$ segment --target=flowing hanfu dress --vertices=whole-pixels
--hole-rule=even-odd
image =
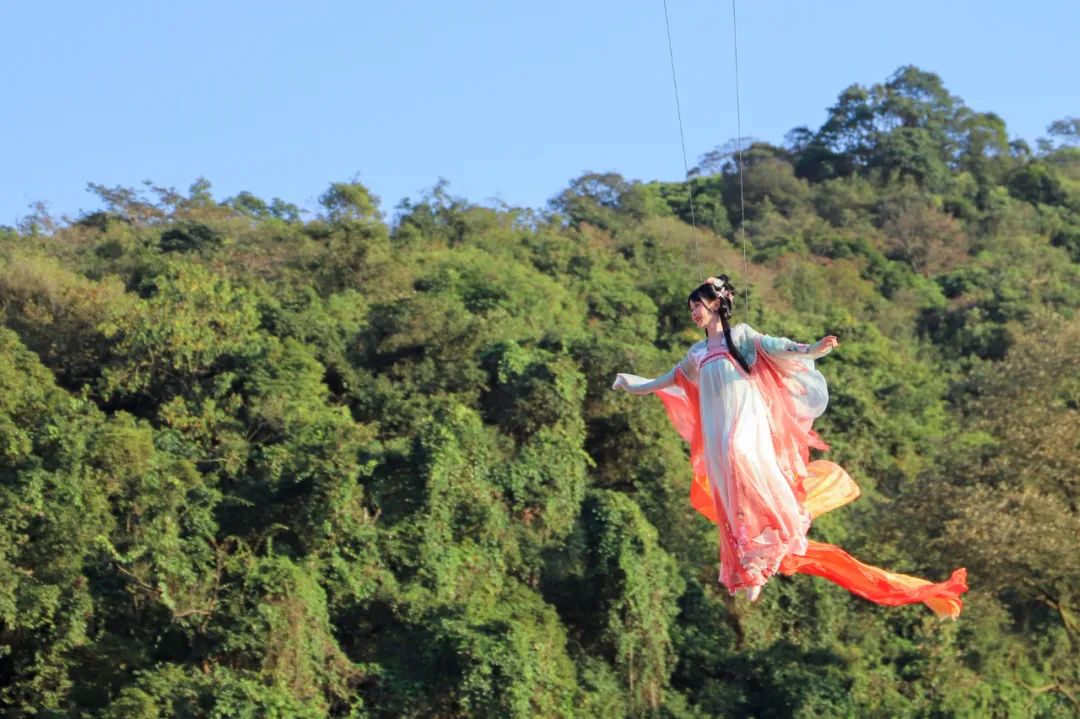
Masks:
[[[829,351],[759,333],[745,323],[731,328],[732,341],[752,370],[747,374],[734,359],[722,334],[694,344],[675,368],[655,381],[623,373],[628,391],[635,394],[655,393],[660,397],[675,428],[691,446],[691,465],[694,477],[690,494],[691,504],[719,527],[720,581],[731,592],[763,586],[774,573],[805,573],[825,577],[872,601],[892,605],[924,602],[941,617],[957,617],[963,604],[958,596],[967,589],[965,569],[958,569],[949,580],[937,584],[862,564],[836,546],[808,540],[807,533],[814,516],[848,503],[858,496],[858,487],[841,467],[825,460],[809,461],[809,448],[828,449],[812,429],[812,421],[823,413],[828,403],[827,384],[813,362]]]

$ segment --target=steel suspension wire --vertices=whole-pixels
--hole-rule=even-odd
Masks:
[[[693,230],[695,257],[699,269],[703,268],[698,244],[695,213],[693,201],[693,189],[690,181],[686,150],[685,138],[678,87],[668,11],[667,0],[663,0],[664,13],[673,83],[684,169],[684,176],[689,195],[689,205]]]
[[[732,18],[735,74],[735,85],[737,120],[737,147],[740,205],[740,216],[739,229],[743,256],[744,272],[744,314],[747,322],[749,322],[749,290],[750,282],[746,249],[744,181],[743,173],[744,167],[742,148],[741,110],[736,10],[736,1],[732,0]]]

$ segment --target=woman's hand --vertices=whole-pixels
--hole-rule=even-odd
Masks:
[[[628,386],[628,382],[624,375],[620,373],[617,375],[612,387],[613,390],[626,389]]]
[[[820,340],[817,344],[818,348],[825,351],[830,351],[840,345],[837,337],[830,335]]]

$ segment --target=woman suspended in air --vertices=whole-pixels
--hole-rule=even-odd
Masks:
[[[612,387],[636,394],[658,394],[675,428],[691,444],[692,506],[719,526],[720,582],[732,593],[743,589],[753,601],[773,573],[806,573],[824,577],[871,601],[891,605],[925,602],[940,617],[958,617],[962,604],[960,594],[966,591],[966,571],[958,568],[946,582],[935,583],[862,564],[836,546],[808,540],[806,534],[814,517],[854,500],[860,490],[841,467],[825,460],[809,461],[809,448],[828,449],[811,428],[813,420],[824,412],[828,401],[826,382],[813,363],[839,345],[832,335],[810,346],[759,333],[745,323],[730,327],[734,290],[726,275],[710,278],[690,294],[688,304],[694,324],[706,330],[706,339],[693,344],[684,358],[668,373],[651,381],[631,374],[618,374]]]

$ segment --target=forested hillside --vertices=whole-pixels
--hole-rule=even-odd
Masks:
[[[690,182],[643,182],[609,173],[573,179],[544,209],[483,206],[455,196],[445,183],[392,209],[356,181],[330,184],[316,212],[246,193],[219,199],[202,179],[185,191],[91,185],[103,209],[67,220],[39,211],[0,233],[0,702],[11,717],[712,717],[1080,717],[1080,119],[1058,120],[1034,146],[1010,138],[1000,117],[969,108],[930,73],[907,66],[877,86],[844,89],[821,128],[795,128],[784,146],[755,142],[742,155],[745,219],[740,212],[739,158],[722,149],[703,157]],[[657,401],[610,391],[615,372],[660,375],[698,338],[685,298],[703,276],[723,272],[752,292],[735,313],[764,332],[810,341],[835,333],[842,346],[818,365],[830,383],[831,407],[815,426],[864,491],[860,500],[815,522],[811,537],[840,544],[866,562],[939,581],[965,565],[971,586],[960,621],[941,623],[924,606],[881,608],[811,576],[776,577],[753,605],[719,587],[715,529],[689,507],[686,450]]]

